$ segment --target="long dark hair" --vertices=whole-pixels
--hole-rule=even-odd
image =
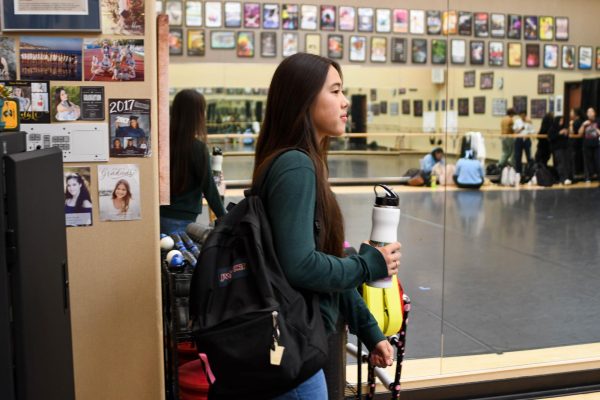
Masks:
[[[552,127],[554,119],[554,114],[553,112],[549,112],[543,117],[540,128],[539,133],[540,134],[548,134],[550,130]]]
[[[170,129],[170,177],[171,193],[176,195],[182,193],[186,188],[189,180],[190,170],[190,166],[192,162],[192,152],[194,140],[199,140],[206,142],[207,137],[205,112],[206,110],[206,102],[203,95],[192,89],[184,89],[177,93],[175,97],[171,108]]]
[[[64,87],[59,87],[55,89],[55,104],[58,105],[61,103],[61,91],[65,91],[66,94],[68,95],[68,94],[65,89]],[[66,101],[68,106],[72,106],[72,103],[67,99]]]
[[[119,186],[120,185],[124,185],[127,191],[127,193],[123,200],[124,203],[122,209],[121,207],[121,212],[127,212],[129,208],[129,204],[130,200],[132,197],[130,186],[128,181],[124,179],[120,179],[116,184],[112,193],[112,198],[113,200],[117,198],[116,193],[116,191]]]
[[[344,229],[341,211],[328,182],[327,151],[330,139],[326,138],[319,142],[311,116],[310,109],[325,83],[330,67],[335,68],[342,77],[340,65],[333,61],[319,56],[303,53],[298,53],[285,59],[277,68],[272,79],[267,98],[265,116],[256,145],[253,180],[262,174],[272,158],[279,150],[292,147],[301,148],[307,152],[315,167],[317,192],[317,218],[320,222],[319,249],[325,253],[341,256],[343,252]]]
[[[83,206],[83,202],[87,200],[91,203],[91,197],[88,189],[81,175],[76,173],[72,173],[67,175],[65,179],[65,183],[67,184],[67,188],[65,190],[65,198],[68,199],[74,198],[68,190],[68,181],[74,179],[80,185],[80,191],[75,203],[74,208],[80,208]]]

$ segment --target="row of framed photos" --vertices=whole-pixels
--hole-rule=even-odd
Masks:
[[[415,100],[405,99],[400,102],[402,103],[394,102],[389,103],[389,115],[393,116],[404,115],[418,117],[423,117],[424,111],[429,112],[446,112],[447,106],[450,111],[454,111],[455,107],[455,103],[454,99],[444,100],[428,100],[426,104],[421,100]],[[531,118],[543,118],[547,112],[551,112],[558,111],[559,103],[559,98],[547,100],[543,98],[530,100],[530,109],[528,110],[528,100],[527,96],[513,96],[513,108],[528,113]],[[470,112],[477,115],[483,115],[487,113],[487,96],[474,96],[472,99],[472,109],[471,106],[471,98],[458,98],[456,102],[457,114],[460,118],[469,116]],[[493,98],[491,102],[491,116],[501,117],[505,116],[508,108],[508,100],[504,98]],[[369,104],[369,108],[373,115],[388,114],[388,101],[382,101]]]
[[[203,4],[197,0],[189,0],[184,2],[180,0],[157,0],[156,7],[158,13],[165,12],[169,17],[170,25],[175,26],[218,28],[225,28],[303,30],[315,30],[330,31],[392,33],[406,34],[453,35],[474,36],[480,38],[499,38],[554,41],[569,41],[569,21],[568,17],[540,16],[462,11],[416,10],[324,5],[308,5],[247,2],[228,2],[208,1]]]
[[[305,34],[304,49],[300,48],[299,34],[295,32],[282,32],[281,37],[281,56],[286,57],[300,51],[327,56],[332,59],[345,59],[347,52],[349,62],[366,62],[369,48],[369,61],[383,63],[390,61],[394,63],[407,63],[409,56],[412,64],[427,64],[430,55],[432,64],[443,65],[447,63],[449,54],[450,63],[459,65],[463,64],[486,65],[486,42],[479,40],[451,39],[448,50],[448,39],[434,39],[412,38],[409,46],[409,39],[400,37],[371,36],[369,47],[367,36],[353,35],[349,36],[347,44],[348,51],[345,51],[346,39],[342,34],[327,34],[326,52],[321,50],[321,34]],[[565,70],[592,70],[594,63],[594,48],[590,46],[582,46],[550,44],[492,41],[487,43],[487,65],[497,67],[519,67],[556,69],[560,67]],[[214,31],[210,30],[210,47],[214,50],[236,50],[237,57],[244,58],[253,57],[257,54],[264,58],[272,58],[278,56],[278,32],[260,31],[260,51],[258,53],[254,31]],[[188,56],[203,56],[206,52],[206,38],[204,30],[186,29],[186,37],[182,28],[170,28],[170,55],[183,55],[186,46]],[[600,46],[595,51],[596,68],[600,70]]]

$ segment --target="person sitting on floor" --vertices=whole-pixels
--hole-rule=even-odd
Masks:
[[[444,165],[444,150],[440,147],[436,147],[438,148],[433,149],[431,153],[427,155],[420,160],[420,168],[422,172],[426,175],[430,175],[435,166],[438,164]]]
[[[456,172],[454,176],[454,180],[458,187],[468,189],[479,189],[484,182],[485,174],[481,162],[477,160],[474,151],[468,149],[465,153],[464,157],[459,160],[456,165]]]

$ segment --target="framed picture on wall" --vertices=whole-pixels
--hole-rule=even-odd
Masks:
[[[442,19],[442,35],[456,35],[458,32],[458,16],[456,11],[451,10],[449,11],[444,11]]]
[[[202,8],[202,3],[199,1],[187,1],[185,9],[185,22],[186,26],[191,27],[200,27],[203,25]]]
[[[538,16],[524,16],[524,38],[527,40],[538,40]]]
[[[482,41],[470,41],[470,65],[483,65],[485,62],[485,43]]]
[[[305,52],[310,54],[321,55],[321,34],[310,33],[305,35]],[[327,55],[331,58],[331,55]]]
[[[410,34],[425,34],[425,11],[421,10],[410,10]]]
[[[280,24],[279,15],[279,4],[267,3],[268,4],[263,4],[262,23],[264,29],[278,29]]]
[[[554,94],[555,82],[555,78],[554,74],[542,74],[538,76],[538,94]]]
[[[580,46],[579,49],[579,69],[582,70],[591,70],[592,68],[593,52],[593,48],[590,46]]]
[[[526,44],[525,50],[526,54],[526,68],[538,68],[540,65],[540,44]]]
[[[500,66],[500,67],[504,65],[504,42],[492,41],[489,44],[489,65],[492,66]]]
[[[235,33],[232,31],[211,31],[211,49],[232,49],[236,48],[236,42]]]
[[[350,36],[350,51],[349,60],[355,62],[366,62],[366,49],[367,45],[365,36]]]
[[[250,58],[254,57],[255,49],[254,32],[250,31],[241,31],[237,33],[237,47],[236,51],[237,57],[244,58]]]
[[[523,51],[522,47],[522,43],[518,42],[512,42],[508,44],[508,51],[507,49],[508,57],[508,67],[522,67],[522,55]]]
[[[360,7],[358,10],[358,32],[372,32],[373,30],[374,11],[373,8],[369,8]]]
[[[282,4],[281,24],[283,30],[297,30],[299,27],[299,6],[296,4]]]
[[[528,109],[527,107],[527,103],[528,99],[527,96],[513,96],[513,109],[518,113],[523,112],[527,113]]]
[[[375,36],[371,38],[371,53],[370,58],[371,62],[378,62],[383,63],[387,61],[387,37],[377,37]]]
[[[402,114],[405,115],[410,115],[411,111],[411,107],[410,100],[406,99],[405,99],[403,100],[402,101]]]
[[[489,72],[485,73],[481,73],[480,76],[480,89],[483,90],[488,90],[493,89],[494,77],[494,73],[492,72]]]
[[[336,29],[336,7],[331,5],[320,5],[320,30],[331,31]]]
[[[387,33],[391,32],[391,9],[377,9],[376,12],[376,19],[375,17],[376,23],[375,28],[376,32],[383,33]]]
[[[596,70],[600,70],[600,47],[597,47],[596,50]]]
[[[479,12],[474,14],[474,31],[475,37],[481,38],[485,38],[489,37],[489,17],[488,13]]]
[[[169,55],[174,56],[183,55],[183,32],[181,28],[169,28]]]
[[[399,114],[399,103],[395,102],[391,102],[390,105],[390,115],[393,116],[398,116]]]
[[[204,56],[206,47],[205,36],[205,31],[203,30],[187,29],[187,56]]]
[[[225,18],[225,28],[240,28],[242,25],[242,6],[240,2],[225,2],[224,6]]]
[[[555,38],[556,40],[565,41],[569,40],[569,19],[566,17],[556,17],[555,20]]]
[[[393,9],[393,18],[392,25],[394,33],[408,33],[409,29],[409,14],[407,9]]]
[[[544,68],[550,69],[554,69],[558,68],[558,45],[548,44],[544,44]]]
[[[498,38],[504,38],[506,35],[506,15],[504,14],[492,13],[490,16],[490,31],[491,37]]]
[[[466,40],[460,39],[451,39],[451,60],[452,64],[466,64]]]
[[[469,116],[469,98],[458,98],[458,116]]]
[[[283,57],[287,57],[297,53],[299,48],[299,42],[298,33],[294,32],[284,32],[282,35],[282,53]]]
[[[339,6],[339,31],[355,31],[356,11],[355,7],[345,6]]]
[[[155,12],[157,15],[163,13],[163,5],[164,5],[162,0],[155,0]]]
[[[473,29],[473,16],[472,12],[458,11],[458,34],[465,36],[471,36]]]
[[[181,26],[183,19],[183,3],[180,1],[166,1],[166,13],[169,18],[169,26]]]
[[[222,15],[222,2],[205,2],[205,15],[206,19],[205,22],[205,26],[209,28],[218,28],[223,26]]]
[[[539,34],[540,40],[550,41],[554,40],[554,34],[555,30],[554,21],[554,17],[548,16],[544,16],[539,18]]]
[[[430,42],[432,43],[431,48],[431,56],[432,64],[441,65],[446,64],[447,56],[447,39],[434,39]]]
[[[538,118],[540,119],[544,117],[547,112],[547,100],[545,99],[532,99],[531,102],[531,118]]]
[[[510,39],[521,39],[522,35],[522,17],[519,15],[509,14],[507,18],[508,18],[507,31],[507,37]]]
[[[422,117],[423,115],[423,101],[421,100],[414,100],[413,103],[413,115],[416,117]]]
[[[261,24],[260,3],[244,3],[244,28],[260,28]]]
[[[52,2],[48,1],[3,1],[2,28],[3,32],[16,31],[61,31],[68,32],[76,31],[101,32],[102,9],[100,0],[85,0],[79,1]],[[131,32],[134,25],[123,20],[125,29],[117,33],[143,34],[143,30],[139,32]],[[142,1],[141,10],[135,10],[133,5],[129,12],[143,13],[144,5]],[[118,4],[115,4],[114,13],[118,15]],[[141,17],[141,25],[145,19]]]
[[[484,96],[477,96],[473,98],[473,113],[476,114],[485,114],[486,110],[486,97]]]
[[[427,63],[427,39],[416,39],[412,38],[412,55],[411,59],[413,64],[423,64]]]
[[[441,11],[429,10],[426,13],[426,22],[427,34],[432,35],[439,35],[442,30],[442,24]]]
[[[271,58],[276,57],[277,53],[277,34],[274,32],[261,32],[260,38],[261,42],[261,57],[266,58]]]
[[[301,13],[300,28],[303,30],[316,30],[318,26],[318,7],[315,5],[301,5]]]
[[[466,71],[464,72],[463,83],[464,88],[471,88],[475,87],[476,83],[476,72],[477,71],[474,70],[470,71]]]
[[[571,70],[575,69],[576,65],[576,47],[572,45],[563,45],[562,48],[562,64],[561,62],[562,69]]]
[[[391,37],[391,61],[394,63],[407,63],[407,39],[398,37]]]
[[[343,59],[343,35],[328,35],[328,57],[332,59]]]
[[[496,98],[492,99],[492,115],[495,116],[505,116],[507,111],[507,100],[502,98]]]

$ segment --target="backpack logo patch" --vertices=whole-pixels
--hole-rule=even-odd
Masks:
[[[243,278],[248,275],[248,269],[247,260],[236,260],[232,266],[223,268],[217,270],[217,275],[219,287],[224,287],[229,285],[233,280]]]

